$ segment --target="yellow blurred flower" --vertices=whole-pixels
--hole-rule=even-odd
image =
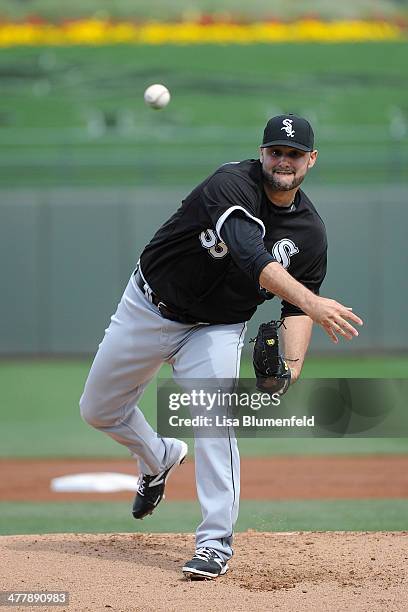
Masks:
[[[240,24],[217,22],[206,24],[190,21],[175,23],[149,22],[140,25],[129,22],[114,22],[98,19],[84,19],[60,24],[6,23],[0,24],[0,47],[9,47],[23,45],[93,45],[116,44],[145,44],[158,45],[163,44],[186,45],[207,43],[212,44],[241,44],[291,42],[322,42],[326,43],[406,40],[405,31],[401,26],[389,22],[361,21],[341,21],[325,22],[317,20],[305,19],[290,23],[261,22],[248,24]]]

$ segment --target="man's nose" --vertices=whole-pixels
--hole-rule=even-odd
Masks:
[[[278,158],[277,162],[278,164],[289,165],[290,165],[291,159],[287,154],[283,154]]]

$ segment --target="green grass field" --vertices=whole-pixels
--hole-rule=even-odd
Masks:
[[[0,457],[48,457],[128,457],[127,451],[105,436],[83,423],[79,415],[78,402],[90,364],[89,360],[0,361],[0,386],[3,394],[0,409],[1,435]],[[141,522],[132,520],[129,509],[132,497],[130,492],[128,502],[78,502],[66,503],[18,502],[0,501],[0,534],[66,532],[134,532],[193,532],[200,519],[200,510],[197,502],[168,502],[162,505],[152,519]],[[408,499],[354,500],[341,499],[337,500],[306,500],[261,502],[242,500],[237,530],[255,529],[261,531],[323,530],[407,530]],[[339,439],[240,439],[241,456],[260,456],[278,454],[383,454],[408,452],[408,438]],[[309,358],[304,369],[304,377],[370,377],[408,378],[408,357],[395,357],[384,358],[335,358],[329,359]],[[154,423],[155,417],[156,385],[152,383],[142,399],[141,406],[148,418]],[[241,376],[251,376],[251,365],[248,359],[243,359]],[[169,368],[163,366],[159,377],[169,377]]]
[[[154,516],[143,521],[135,521],[129,512],[133,495],[129,493],[129,502],[76,502],[66,503],[0,502],[0,535],[30,533],[82,532],[88,533],[123,532],[157,533],[162,532],[194,532],[201,519],[198,502],[175,502],[169,501],[160,505]],[[385,500],[307,500],[262,502],[247,500],[241,500],[239,518],[237,524],[237,532],[252,529],[259,531],[273,531],[277,532],[298,530],[303,531],[315,530],[324,531],[395,531],[407,529],[408,500],[402,499]]]
[[[94,430],[83,422],[79,415],[78,403],[90,364],[88,360],[40,360],[36,361],[0,361],[0,387],[2,391],[0,414],[2,441],[0,448],[0,457],[127,457],[127,451],[109,438]],[[240,439],[240,446],[242,455],[259,456],[273,454],[305,454],[391,452],[408,452],[408,440],[404,438],[316,439],[294,439]],[[345,377],[372,378],[408,378],[408,357],[369,358],[354,357],[325,359],[309,358],[304,367],[304,377],[315,378]],[[140,406],[152,424],[156,423],[156,386],[153,381],[142,398]],[[241,377],[252,377],[252,365],[248,359],[244,359],[241,368]],[[171,377],[170,368],[164,366],[159,373],[161,378]]]
[[[342,45],[294,44],[234,46],[199,46],[190,48],[171,46],[124,46],[93,48],[29,48],[3,49],[0,58],[0,81],[2,92],[0,103],[0,186],[110,185],[193,184],[220,164],[230,160],[255,156],[265,121],[270,115],[290,111],[305,114],[315,123],[320,160],[314,171],[315,182],[324,184],[343,183],[361,184],[399,182],[407,179],[408,146],[405,138],[407,81],[406,43],[367,43]],[[145,87],[154,82],[164,82],[171,90],[174,99],[165,111],[155,112],[145,107],[142,97]]]

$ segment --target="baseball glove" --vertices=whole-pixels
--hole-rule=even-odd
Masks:
[[[279,344],[278,329],[283,323],[283,321],[272,321],[260,325],[256,338],[250,340],[254,343],[253,358],[253,364],[257,381],[256,384],[257,389],[272,394],[276,393],[283,395],[289,387],[291,380],[291,371],[286,362],[279,351]]]

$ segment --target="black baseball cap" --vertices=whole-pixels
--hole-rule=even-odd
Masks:
[[[286,114],[273,117],[268,122],[264,131],[263,141],[261,145],[262,148],[277,145],[290,146],[297,149],[310,152],[314,147],[314,135],[313,130],[309,122],[303,118],[293,114]]]

